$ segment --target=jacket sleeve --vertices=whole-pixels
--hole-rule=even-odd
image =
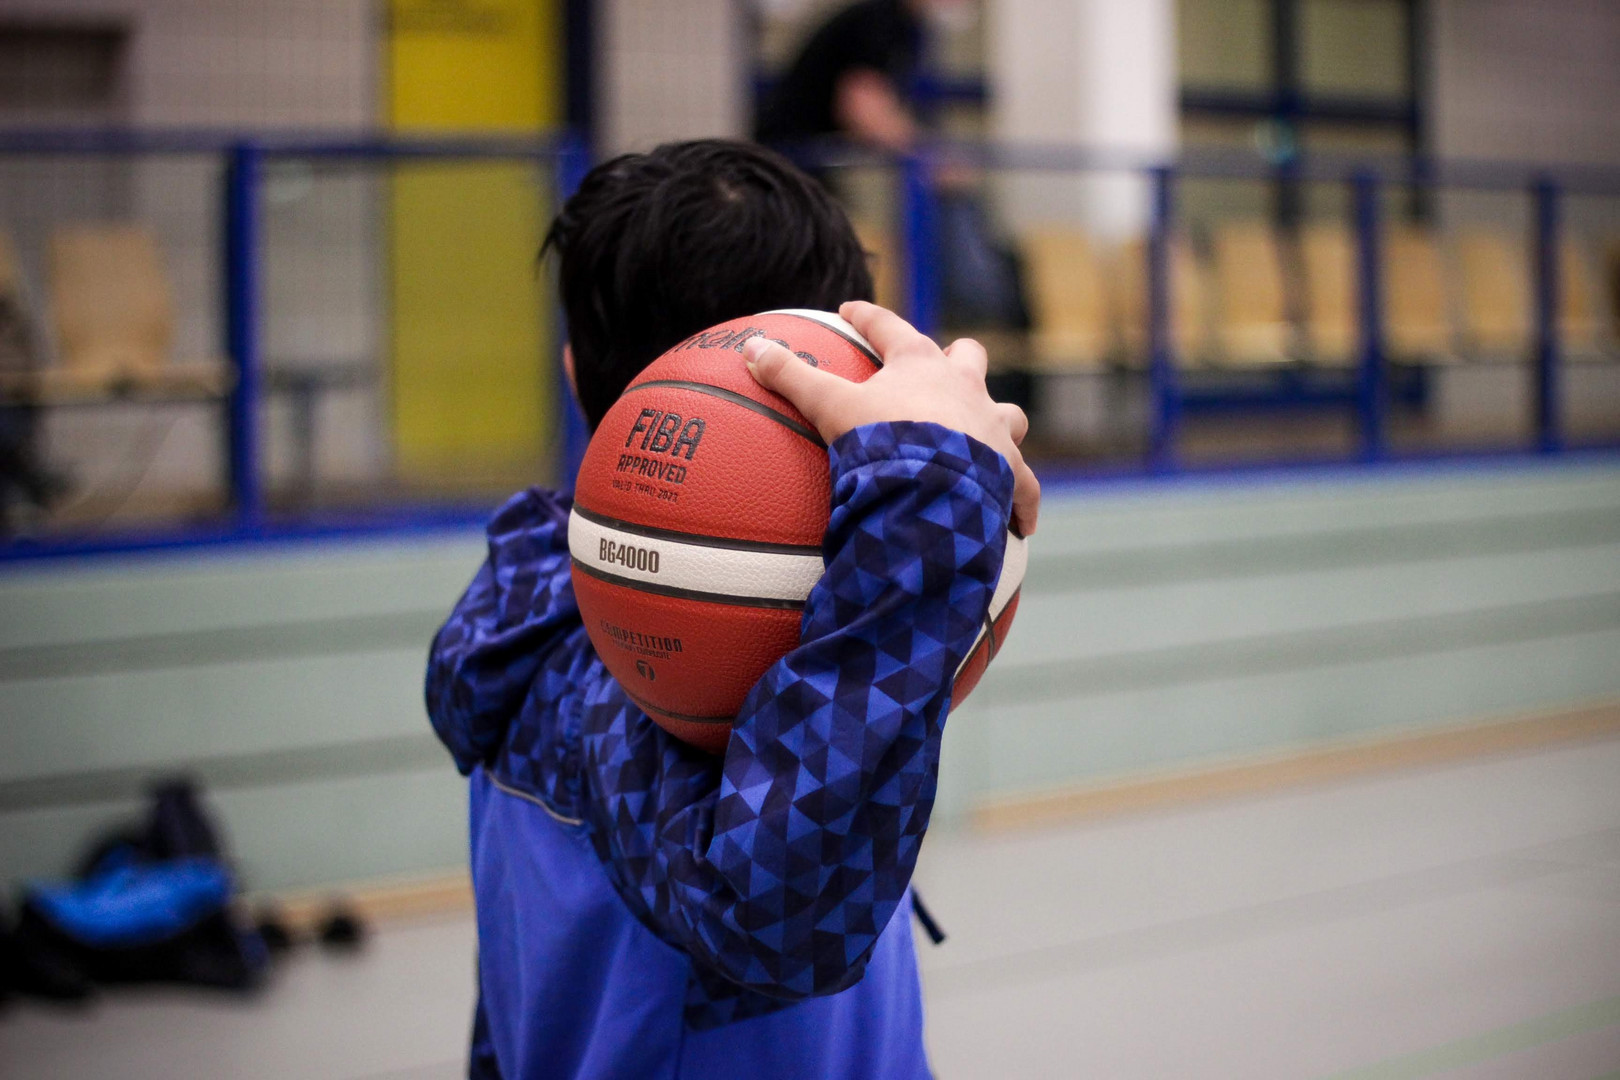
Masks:
[[[552,646],[578,620],[569,585],[565,503],[549,492],[533,489],[517,494],[499,509],[487,528],[488,557],[430,646],[425,689],[427,710],[433,726],[463,774],[492,759],[504,745],[512,718],[516,716]]]
[[[1001,455],[962,434],[932,424],[896,423],[857,428],[831,446],[832,515],[824,544],[826,571],[807,602],[799,646],[769,669],[746,700],[722,761],[694,752],[646,721],[609,679],[588,690],[582,745],[593,839],[620,892],[642,920],[708,968],[751,990],[784,999],[836,992],[859,980],[872,948],[906,893],[935,798],[940,740],[953,677],[983,622],[1002,563],[1013,488],[1012,472]]]

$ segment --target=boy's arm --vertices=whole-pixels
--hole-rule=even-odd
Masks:
[[[774,996],[800,997],[837,991],[858,980],[878,935],[892,918],[909,882],[934,801],[940,737],[953,675],[982,624],[1002,561],[1013,486],[1012,471],[998,454],[963,434],[930,424],[894,423],[857,428],[833,444],[834,509],[826,540],[827,569],[807,603],[800,646],[772,667],[747,697],[725,754],[717,791],[712,770],[611,695],[586,712],[585,755],[594,830],[625,897],[665,936],[735,982]]]
[[[881,416],[851,431],[817,423],[829,437],[834,505],[825,543],[826,572],[808,599],[799,646],[771,668],[746,699],[716,779],[713,766],[639,718],[610,683],[591,695],[583,730],[594,837],[624,896],[664,936],[737,983],[774,996],[800,997],[837,991],[855,982],[908,886],[934,800],[940,739],[952,678],[983,622],[1001,565],[1008,522],[1014,511],[1016,461],[957,429]]]

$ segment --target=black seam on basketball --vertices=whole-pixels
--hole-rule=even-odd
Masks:
[[[1003,605],[1002,609],[995,617],[998,621],[1017,602],[1021,592],[1021,584],[1008,599],[1007,603]],[[994,660],[999,653],[1001,642],[997,640],[994,629],[994,620],[990,621],[990,630],[992,647],[989,659]]]
[[[818,545],[798,545],[751,541],[686,533],[628,522],[591,511],[575,502],[573,511],[594,524],[652,539],[663,539],[695,546],[760,553],[821,556],[822,548]]]
[[[637,706],[650,715],[655,714],[670,719],[691,723],[711,725],[732,724],[735,718],[731,716],[698,716],[676,712],[651,704],[625,687],[625,692]]]
[[[778,423],[823,449],[827,446],[815,431],[760,402],[729,389],[689,380],[650,380],[628,387],[626,393],[657,387],[684,389],[716,397],[744,407]]]
[[[583,573],[608,583],[629,587],[643,592],[675,598],[735,606],[782,610],[803,610],[806,601],[759,597],[747,597],[724,594],[717,594],[663,585],[609,573],[587,564],[571,556],[572,564]]]
[[[865,355],[875,367],[880,369],[884,366],[882,360],[871,347],[835,326],[801,313],[790,311],[777,311],[772,313],[798,318],[816,325],[833,332]]]
[[[976,634],[969,648],[958,665],[952,678],[953,686],[982,648],[987,648],[987,640],[984,627],[979,630]],[[986,665],[991,661],[987,652]]]
[[[998,648],[998,644],[993,619],[987,610],[984,623],[985,634],[986,634],[990,657],[993,658]]]

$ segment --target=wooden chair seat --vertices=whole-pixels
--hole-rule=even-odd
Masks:
[[[1211,352],[1208,312],[1209,286],[1206,272],[1185,235],[1173,235],[1169,243],[1170,339],[1178,367],[1193,367],[1208,362]],[[1127,242],[1117,253],[1112,281],[1112,316],[1128,365],[1143,366],[1148,362],[1147,297],[1147,244],[1140,236]]]
[[[1022,238],[1033,324],[1032,357],[1035,366],[1051,370],[1095,368],[1103,363],[1113,346],[1108,319],[1103,267],[1085,231],[1065,224],[1049,224],[1034,229]]]
[[[1416,227],[1400,226],[1391,229],[1385,239],[1385,284],[1386,352],[1395,359],[1451,360],[1455,358],[1449,300],[1450,294],[1440,242],[1432,231]]]
[[[1560,248],[1560,298],[1559,327],[1561,343],[1565,356],[1574,361],[1600,360],[1605,357],[1606,306],[1591,269],[1585,239],[1575,236],[1566,236]]]
[[[880,223],[863,219],[855,219],[853,224],[857,237],[868,256],[869,269],[873,277],[876,303],[892,310],[900,310],[902,285],[900,273],[901,269],[891,232]]]
[[[1288,315],[1282,257],[1277,235],[1269,224],[1259,221],[1238,221],[1218,225],[1213,234],[1213,255],[1217,302],[1217,336],[1222,361],[1231,366],[1264,366],[1290,361],[1292,330]]]
[[[51,307],[58,346],[55,362],[0,370],[0,402],[46,407],[118,402],[215,401],[230,392],[235,378],[229,364],[212,357],[178,363],[171,358],[175,317],[169,281],[155,232],[144,225],[77,224],[56,229],[50,241]]]
[[[49,366],[29,371],[0,371],[0,403],[49,407],[98,404],[122,401],[152,403],[217,400],[229,394],[234,385],[232,369],[219,361],[188,364],[167,364],[157,368],[118,366]]]
[[[1300,251],[1304,282],[1305,335],[1309,359],[1315,363],[1333,366],[1347,366],[1355,361],[1360,343],[1359,310],[1359,282],[1354,239],[1348,226],[1337,223],[1318,223],[1306,227],[1301,234]]]
[[[1528,355],[1531,335],[1530,287],[1528,276],[1528,254],[1523,246],[1494,229],[1470,228],[1459,233],[1457,251],[1463,349],[1470,360],[1521,359]]]

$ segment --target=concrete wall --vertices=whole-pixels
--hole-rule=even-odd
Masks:
[[[1436,0],[1432,5],[1431,105],[1433,149],[1442,158],[1546,162],[1552,165],[1620,166],[1620,62],[1620,7],[1602,0],[1565,0],[1529,6],[1506,0]],[[1436,393],[1442,420],[1459,429],[1514,431],[1531,413],[1531,386],[1522,368],[1463,368],[1442,372]],[[1533,239],[1530,199],[1519,192],[1445,192],[1439,203],[1442,225],[1448,229],[1487,228],[1506,235],[1529,264]],[[1605,262],[1620,239],[1620,197],[1566,199],[1562,224],[1582,247],[1587,261],[1587,289],[1605,287]],[[1620,372],[1612,364],[1571,369],[1567,411],[1572,429],[1588,436],[1613,437],[1620,393]],[[1607,312],[1608,299],[1590,293],[1588,302]],[[1603,328],[1602,344],[1613,349],[1612,328]]]
[[[707,137],[738,137],[746,135],[750,122],[750,75],[741,7],[730,0],[660,0],[654,5],[641,0],[608,0],[598,6],[599,64],[597,80],[602,149],[606,154],[646,149],[668,140]]]
[[[1530,5],[1508,0],[1435,0],[1433,7],[1433,92],[1435,149],[1441,156],[1620,165],[1620,111],[1613,107],[1620,91],[1620,7],[1605,0],[1566,0]]]
[[[1004,652],[947,728],[940,820],[947,824],[980,799],[1401,727],[1454,722],[1620,694],[1620,463],[1606,462],[1260,482],[1244,481],[1052,491],[1042,517],[1019,615]],[[13,566],[0,575],[0,878],[62,872],[92,832],[135,810],[145,778],[184,768],[204,778],[254,888],[294,886],[456,866],[464,860],[464,788],[427,728],[420,699],[423,662],[430,636],[482,557],[478,535]]]
[[[128,103],[134,122],[153,125],[218,127],[250,123],[272,128],[353,128],[371,123],[376,89],[376,60],[372,48],[379,15],[373,0],[281,0],[272,4],[243,0],[0,0],[0,15],[9,20],[46,22],[57,25],[79,22],[125,25],[131,34]]]
[[[1518,0],[1430,0],[1429,55],[1433,147],[1440,156],[1573,163],[1620,164],[1620,116],[1611,106],[1620,88],[1620,8],[1606,0],[1551,0],[1530,5]],[[1395,5],[1315,1],[1304,5],[1300,29],[1306,46],[1302,75],[1313,88],[1361,93],[1383,88],[1394,90],[1404,81]],[[1264,84],[1269,62],[1269,17],[1264,0],[1178,0],[1182,75],[1199,84],[1255,89]]]
[[[234,550],[14,567],[0,576],[0,863],[6,879],[62,871],[90,833],[135,810],[146,778],[185,770],[203,777],[253,887],[305,884],[457,864],[464,848],[464,787],[429,734],[422,705],[423,663],[430,638],[477,565],[483,549],[475,532],[421,540]]]
[[[1058,497],[1043,511],[1018,620],[998,661],[949,726],[943,794],[947,812],[958,813],[978,799],[1259,753],[1408,726],[1461,721],[1620,694],[1620,468],[1611,462],[1601,467],[1418,472],[1404,476],[1253,485],[1241,482]]]

